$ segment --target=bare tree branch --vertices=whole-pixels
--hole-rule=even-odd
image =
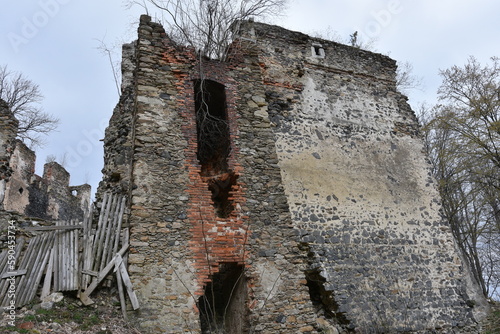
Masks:
[[[262,18],[279,16],[283,14],[288,0],[141,0],[126,0],[128,6],[139,5],[147,10],[148,4],[166,14],[167,18],[166,25],[171,38],[180,44],[193,47],[204,56],[213,59],[225,60],[227,49],[231,41],[231,24],[241,20],[246,20],[252,17],[258,17]]]
[[[43,146],[43,136],[53,131],[57,128],[59,121],[56,117],[43,111],[40,105],[43,98],[38,85],[37,85],[19,73],[12,72],[8,70],[7,66],[0,66],[0,98],[4,100],[8,105],[12,114],[19,120],[18,137],[31,147]]]
[[[412,74],[413,70],[413,66],[409,62],[405,62],[401,63],[398,62],[398,66],[396,72],[396,85],[400,92],[407,94],[410,90],[415,89],[422,90],[422,78],[416,76]]]
[[[472,56],[464,67],[454,66],[441,72],[443,82],[438,91],[440,98],[445,104],[435,106],[430,113],[421,113],[424,137],[442,199],[444,214],[450,224],[453,234],[485,296],[498,297],[499,293],[497,289],[500,285],[500,258],[498,251],[500,247],[500,120],[500,64],[498,58],[493,58],[490,65],[483,66]]]

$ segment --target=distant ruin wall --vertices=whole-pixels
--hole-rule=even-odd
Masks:
[[[86,184],[70,187],[69,183],[70,175],[64,168],[56,162],[51,162],[44,165],[44,172],[42,177],[35,174],[36,154],[21,141],[15,139],[17,135],[17,122],[10,112],[5,104],[0,115],[0,145],[1,181],[3,192],[0,191],[2,209],[33,218],[48,220],[60,220],[83,219],[84,212],[89,210],[90,206],[91,186]]]
[[[227,333],[330,333],[350,331],[383,333],[396,332],[476,332],[473,304],[483,298],[468,291],[466,275],[448,226],[441,220],[439,198],[425,158],[415,116],[395,85],[395,62],[388,57],[263,24],[243,22],[226,63],[200,58],[193,50],[174,45],[161,26],[142,15],[136,42],[124,47],[122,96],[106,131],[104,176],[98,191],[115,190],[128,195],[130,236],[129,271],[142,308],[130,315],[145,333],[209,333],[215,326]],[[206,104],[219,130],[215,136],[204,134],[199,115]],[[222,313],[222,321],[211,310]]]
[[[15,145],[15,140],[18,129],[18,121],[12,116],[7,103],[0,99],[0,175],[0,210],[3,209],[3,202],[5,197],[6,185],[12,173],[12,170],[10,166],[10,158],[13,152]]]

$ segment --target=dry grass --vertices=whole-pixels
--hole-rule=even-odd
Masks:
[[[79,300],[72,296],[66,295],[64,299],[49,310],[45,310],[36,305],[24,307],[16,312],[16,327],[7,326],[6,314],[2,314],[3,318],[0,327],[0,333],[13,334],[21,333],[32,334],[52,333],[57,334],[140,334],[140,331],[133,327],[123,319],[119,305],[114,294],[102,290],[92,298],[97,303],[88,307],[83,306]]]
[[[489,315],[488,315],[484,321],[483,326],[483,333],[486,334],[500,334],[500,304],[499,302],[495,302],[492,306],[492,308]]]

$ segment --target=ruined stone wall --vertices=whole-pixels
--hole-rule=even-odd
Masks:
[[[10,158],[13,152],[15,145],[15,140],[18,129],[18,122],[12,115],[7,103],[0,99],[0,175],[0,210],[3,210],[3,202],[5,197],[6,185],[12,173],[12,170],[10,166]]]
[[[422,141],[417,135],[417,121],[406,100],[395,88],[395,62],[387,57],[331,42],[315,39],[279,28],[256,24],[251,27],[262,50],[260,59],[264,77],[269,86],[267,94],[270,118],[275,125],[276,149],[294,226],[302,244],[310,250],[307,278],[322,281],[317,288],[328,298],[316,302],[347,328],[361,330],[375,327],[379,332],[460,328],[474,324],[470,300],[481,296],[467,295],[466,277],[449,226],[441,219],[439,197],[426,160]],[[295,98],[298,86],[300,91],[299,101]]]
[[[44,172],[42,177],[35,174],[36,154],[18,139],[14,150],[10,159],[10,166],[13,171],[11,176],[6,185],[6,192],[4,202],[4,210],[9,211],[14,211],[30,217],[48,220],[60,220],[83,219],[84,212],[89,210],[90,204],[91,186],[86,184],[79,186],[69,187],[70,175],[64,168],[56,162],[52,162],[44,164]]]
[[[0,198],[1,210],[14,212],[18,214],[40,219],[57,220],[83,219],[83,214],[90,208],[90,185],[85,185],[70,187],[69,182],[70,175],[62,166],[55,162],[45,164],[43,178],[35,174],[35,165],[36,157],[35,152],[30,149],[21,141],[16,139],[18,122],[11,113],[6,103],[0,100]],[[10,213],[5,215],[10,217]]]
[[[131,116],[133,137],[124,141],[133,148],[130,190],[130,213],[129,220],[131,235],[130,274],[139,298],[143,301],[141,309],[135,314],[136,320],[146,332],[180,333],[189,330],[197,334],[204,325],[199,313],[204,295],[216,285],[238,286],[234,293],[238,302],[232,302],[228,310],[228,326],[236,333],[250,330],[278,332],[283,331],[309,330],[315,320],[303,274],[305,260],[292,233],[290,216],[283,189],[269,120],[265,116],[265,94],[257,58],[245,60],[235,48],[234,59],[226,64],[197,58],[192,50],[178,47],[167,38],[162,27],[142,16],[135,51],[135,65],[128,69],[133,76],[129,83],[134,89],[135,103],[128,104],[134,109],[116,111],[106,133],[115,133],[122,124],[118,112]],[[231,146],[226,168],[221,173],[203,167],[197,157],[197,139],[195,82],[202,79],[223,85]],[[114,186],[108,180],[121,144],[115,144],[119,137],[113,137],[104,148],[111,161],[103,170],[109,171],[101,185],[103,190]],[[230,213],[221,215],[214,202],[218,190],[228,191],[226,200]],[[216,301],[224,307],[226,301]],[[236,281],[230,279],[236,274]]]
[[[104,160],[106,162],[102,171],[104,177],[97,192],[96,202],[100,203],[101,195],[106,191],[124,193],[128,193],[131,187],[130,182],[132,155],[133,149],[132,145],[133,127],[133,114],[135,99],[135,84],[134,78],[136,63],[135,64],[136,43],[124,44],[122,50],[122,62],[121,66],[122,76],[121,94],[119,103],[117,104],[110,120],[110,126],[106,129],[104,141]]]
[[[227,63],[200,58],[193,50],[175,45],[160,26],[142,15],[138,31],[138,40],[124,48],[122,96],[106,131],[104,176],[99,191],[113,190],[128,195],[129,208],[127,216],[131,237],[129,272],[142,307],[130,315],[145,333],[206,333],[223,328],[225,333],[311,333],[343,331],[369,332],[459,330],[474,323],[462,268],[448,227],[439,218],[439,200],[417,133],[417,122],[404,97],[395,88],[395,62],[390,58],[271,26],[244,22],[236,25],[242,36],[233,43]],[[199,116],[205,103],[217,111],[209,115],[218,127],[218,135],[205,137]]]

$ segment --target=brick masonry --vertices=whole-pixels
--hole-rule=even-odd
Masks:
[[[129,209],[126,220],[131,230],[130,271],[142,308],[130,315],[145,333],[200,333],[209,330],[200,314],[206,308],[200,301],[209,289],[230,282],[225,268],[231,265],[241,269],[240,280],[231,291],[233,302],[227,302],[226,333],[251,333],[390,332],[476,332],[475,319],[481,301],[458,255],[449,227],[441,220],[439,198],[426,161],[415,116],[395,85],[395,62],[388,57],[263,24],[242,21],[226,62],[202,59],[193,50],[173,44],[161,26],[142,15],[136,42],[124,46],[122,96],[106,132],[104,177],[98,193],[111,189],[128,195]],[[200,79],[223,85],[230,151],[218,174],[199,161],[195,85]],[[232,209],[226,216],[218,214],[213,183],[223,183]]]

